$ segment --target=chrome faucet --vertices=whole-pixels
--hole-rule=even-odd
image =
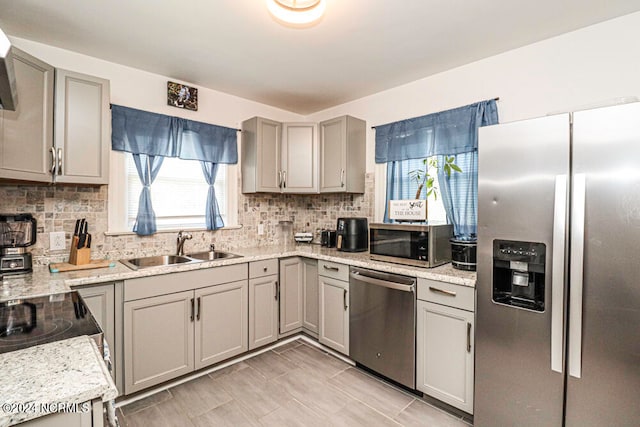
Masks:
[[[180,230],[177,237],[177,248],[176,255],[180,256],[184,255],[184,245],[186,240],[188,240],[192,239],[192,235],[183,231],[184,230]]]

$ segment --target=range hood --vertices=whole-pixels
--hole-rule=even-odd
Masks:
[[[0,28],[0,107],[6,110],[10,110],[15,111],[18,103],[15,76],[11,43],[8,38]]]

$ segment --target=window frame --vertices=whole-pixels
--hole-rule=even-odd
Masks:
[[[127,175],[126,165],[127,155],[131,155],[130,153],[114,151],[112,149],[110,157],[110,170],[108,192],[108,231],[104,234],[109,235],[136,234],[131,230],[127,228],[127,207],[128,200],[126,175]],[[227,202],[227,207],[228,211],[224,229],[230,229],[239,228],[238,221],[238,164],[230,164],[226,166]],[[207,231],[205,227],[185,227],[158,230],[157,233],[174,233],[180,230],[201,231]]]

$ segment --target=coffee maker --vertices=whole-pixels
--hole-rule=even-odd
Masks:
[[[32,255],[27,251],[27,247],[34,245],[36,243],[37,225],[35,218],[30,214],[2,214],[0,217],[0,274],[8,275],[13,274],[22,274],[32,272]]]

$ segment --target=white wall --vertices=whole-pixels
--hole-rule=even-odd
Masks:
[[[307,116],[305,120],[318,121],[345,114],[349,114],[366,120],[370,127],[452,108],[495,97],[500,97],[498,104],[500,123],[545,115],[551,112],[568,111],[617,97],[640,96],[640,16],[639,12],[569,33],[479,61]],[[374,130],[369,130],[367,143],[367,171],[374,171]]]
[[[111,96],[111,103],[153,112],[234,128],[239,128],[242,121],[257,115],[271,118],[280,121],[302,121],[303,116],[277,108],[195,85],[198,89],[198,112],[186,110],[167,105],[167,81],[191,84],[177,79],[148,72],[51,46],[16,37],[10,37],[12,43],[19,48],[53,66],[100,77],[110,80]]]

